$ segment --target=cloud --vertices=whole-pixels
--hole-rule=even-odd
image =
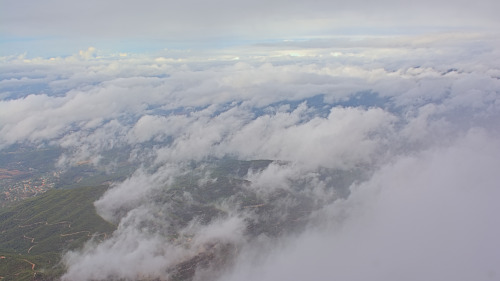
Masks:
[[[488,36],[477,34],[446,34],[446,41],[432,35],[411,37],[367,38],[355,42],[347,38],[331,41],[337,47],[324,47],[326,41],[298,43],[294,42],[231,51],[240,52],[240,61],[234,62],[215,52],[207,57],[193,57],[189,53],[180,60],[159,61],[154,57],[135,56],[123,57],[97,57],[92,60],[81,60],[76,57],[48,59],[5,58],[8,68],[3,74],[3,84],[9,92],[9,98],[0,101],[0,145],[4,147],[14,143],[28,141],[35,143],[54,141],[66,147],[92,147],[95,151],[81,152],[81,158],[115,146],[132,145],[149,141],[172,142],[171,146],[164,147],[159,160],[171,157],[182,159],[187,152],[202,158],[207,154],[220,155],[230,153],[251,157],[283,158],[300,160],[300,153],[291,148],[296,146],[293,135],[305,134],[303,146],[344,133],[334,128],[358,114],[367,119],[365,131],[348,135],[364,141],[361,149],[374,149],[379,144],[364,140],[363,134],[372,134],[376,126],[386,126],[389,133],[395,110],[405,112],[405,118],[415,129],[406,129],[405,136],[419,141],[429,138],[419,133],[414,133],[419,125],[431,135],[441,131],[450,118],[467,118],[472,122],[483,122],[498,113],[497,90],[499,82],[495,48],[497,42]],[[301,118],[316,114],[309,104],[289,111],[276,105],[285,100],[291,101],[305,99],[322,94],[326,104],[333,107],[352,98],[356,93],[370,91],[387,100],[381,105],[387,113],[373,108],[364,113],[358,109],[333,109],[327,119],[309,117],[303,125]],[[36,81],[44,86],[26,91],[8,83],[25,80]],[[327,130],[324,136],[304,133],[315,126]],[[284,145],[279,152],[262,144],[264,140]],[[288,53],[308,50],[308,56],[291,58]],[[254,112],[266,108],[280,112],[258,116]],[[246,138],[255,138],[254,143],[243,149]],[[329,149],[340,148],[341,142],[337,139]],[[423,120],[433,121],[431,132]],[[360,157],[367,157],[367,153],[360,151]],[[273,136],[273,129],[282,132]],[[469,43],[473,39],[483,44]],[[223,142],[228,148],[218,148]],[[382,123],[368,125],[377,120]],[[262,56],[262,50],[270,56]],[[102,142],[105,134],[108,141]],[[204,141],[196,143],[198,137]],[[99,130],[102,125],[108,129]],[[100,51],[91,49],[94,54]]]
[[[14,144],[59,147],[63,153],[58,163],[61,167],[87,160],[106,169],[117,154],[139,169],[125,181],[116,183],[94,204],[100,215],[117,224],[118,230],[104,242],[91,241],[82,250],[65,253],[64,263],[69,267],[64,280],[92,280],[178,277],[186,267],[191,277],[198,280],[301,279],[412,279],[485,279],[498,277],[494,264],[498,259],[498,230],[494,221],[498,159],[500,66],[497,52],[498,40],[486,34],[450,34],[442,35],[328,39],[276,43],[197,54],[166,53],[161,56],[106,56],[93,48],[71,57],[50,59],[18,57],[3,58],[0,86],[6,93],[0,101],[0,145],[2,149]],[[237,169],[216,170],[226,161],[240,161]],[[22,90],[17,86],[24,81],[41,86]],[[102,155],[113,158],[103,163]]]
[[[80,49],[79,54],[83,59],[87,59],[95,58],[96,54],[96,48],[94,47],[90,47],[85,51],[81,50]]]
[[[307,109],[307,105],[303,104],[290,113],[278,113],[273,116],[266,115],[258,118],[242,128],[241,132],[234,133],[234,136],[223,148],[241,154],[247,158],[261,159],[277,159],[302,163],[306,165],[318,165],[327,167],[347,169],[361,163],[370,162],[370,158],[382,144],[378,142],[377,133],[391,132],[391,124],[394,120],[392,116],[380,109],[363,110],[351,108],[333,108],[327,118],[317,118],[304,122],[303,114]]]
[[[176,173],[179,174],[179,169],[169,166],[164,166],[160,172],[152,175],[142,170],[136,171],[134,175],[126,180],[114,186],[110,189],[98,200],[94,204],[100,215],[106,219],[115,223],[119,222],[123,215],[134,209],[138,208],[142,205],[146,204],[149,199],[148,197],[153,190],[167,186],[173,182],[173,178]]]
[[[128,212],[122,213],[118,229],[110,239],[98,245],[88,244],[83,251],[68,253],[65,261],[71,267],[64,279],[140,278],[146,271],[150,278],[166,278],[170,274],[168,268],[204,249],[210,241],[223,241],[237,244],[240,250],[233,268],[213,275],[201,269],[198,273],[206,278],[207,274],[216,280],[274,280],[284,278],[295,280],[308,277],[317,280],[336,278],[351,280],[398,280],[405,278],[412,280],[430,279],[479,280],[496,280],[496,265],[500,259],[498,239],[500,232],[493,215],[499,211],[495,200],[500,195],[496,185],[499,180],[496,170],[500,153],[497,134],[473,128],[447,146],[438,145],[412,155],[396,155],[392,161],[378,168],[368,180],[351,185],[351,193],[348,198],[324,202],[307,230],[299,235],[281,236],[271,247],[268,240],[252,240],[244,235],[248,213],[238,211],[231,216],[214,221],[206,226],[195,220],[180,232],[191,242],[182,247],[155,234],[151,234],[146,226],[149,221],[167,226],[161,216],[156,215],[162,207],[135,195],[136,191],[150,193],[154,184],[147,184],[151,176],[136,176],[111,190],[96,205],[108,208],[115,206],[110,202],[117,202],[121,208],[128,208]],[[305,170],[287,167],[296,173],[278,174],[280,167],[275,165],[250,177],[256,188],[287,185]],[[289,201],[272,199],[277,212],[283,212],[295,204]],[[144,200],[132,207],[121,196],[127,194],[136,202]],[[96,262],[109,259],[113,262],[101,266]],[[145,261],[132,265],[133,261],[139,257]],[[130,263],[130,268],[124,271],[118,269]],[[167,174],[159,171],[153,178]],[[318,183],[304,186],[309,189]],[[143,189],[136,188],[140,184],[144,185]],[[86,270],[90,265],[94,270]]]
[[[318,229],[312,228],[296,238],[287,241],[287,247],[273,252],[259,262],[250,263],[242,256],[241,261],[234,271],[222,280],[275,280],[279,279],[300,280],[306,279],[323,280],[339,279],[348,280],[444,280],[496,280],[499,273],[496,266],[500,260],[498,235],[500,231],[494,214],[498,212],[496,200],[500,194],[497,184],[500,179],[495,170],[500,152],[496,135],[473,129],[448,147],[439,147],[408,157],[402,157],[376,171],[370,180],[351,187],[352,194],[345,200],[337,201],[324,209],[324,214],[328,219],[322,221],[323,226]]]
[[[151,215],[146,209],[136,208],[124,221],[115,233],[114,238],[105,241],[98,245],[92,243],[88,243],[81,252],[70,252],[65,255],[64,259],[67,264],[74,264],[63,277],[62,280],[101,280],[118,277],[131,279],[134,278],[146,278],[163,274],[169,262],[173,262],[177,259],[182,257],[182,251],[178,248],[170,246],[164,237],[160,237],[153,234],[147,234],[136,228],[136,225],[132,223],[127,224],[126,221],[137,219],[138,217],[143,218]]]

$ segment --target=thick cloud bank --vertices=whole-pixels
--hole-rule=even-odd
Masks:
[[[498,266],[500,259],[500,232],[497,201],[500,195],[498,184],[500,180],[497,169],[500,152],[497,136],[492,137],[481,131],[473,130],[450,146],[426,151],[414,156],[400,157],[392,163],[384,166],[368,181],[351,187],[352,193],[348,199],[336,202],[324,209],[327,225],[341,215],[345,217],[343,223],[325,226],[320,230],[311,230],[289,241],[290,245],[284,250],[272,253],[266,260],[249,265],[243,257],[240,265],[225,280],[303,280],[311,278],[317,280],[499,280]]]
[[[262,45],[199,56],[168,53],[160,57],[127,56],[103,57],[93,48],[72,57],[48,60],[19,57],[4,57],[0,85],[0,149],[14,145],[55,146],[63,150],[57,164],[63,169],[83,161],[110,171],[117,162],[126,162],[138,168],[126,181],[115,183],[95,204],[99,214],[119,227],[106,241],[90,241],[83,249],[64,254],[67,271],[62,280],[111,280],[115,279],[208,280],[498,280],[500,259],[499,188],[500,144],[500,66],[498,40],[482,34],[445,34],[432,36],[321,40]]]

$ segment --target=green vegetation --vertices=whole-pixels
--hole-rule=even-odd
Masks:
[[[318,198],[307,192],[308,178],[289,180],[287,188],[269,186],[266,190],[255,189],[247,179],[248,173],[262,171],[274,161],[268,160],[243,161],[231,159],[213,159],[204,163],[192,163],[190,172],[178,175],[175,180],[160,188],[152,189],[148,199],[148,206],[155,215],[154,219],[141,221],[141,231],[148,231],[162,235],[174,244],[189,247],[190,233],[181,231],[192,222],[208,224],[219,218],[229,216],[231,211],[235,210],[247,215],[244,236],[250,240],[264,235],[271,238],[302,230],[306,227],[310,214],[334,198]],[[82,184],[100,184],[104,181],[113,179],[118,180],[124,179],[130,172],[130,166],[124,163],[116,167],[114,173],[105,173],[92,166],[85,163],[70,168],[61,175],[59,183],[64,189],[56,188],[36,197],[28,199],[0,211],[0,276],[2,280],[55,280],[66,271],[61,262],[61,254],[66,251],[80,248],[88,240],[102,241],[117,228],[97,215],[93,203],[107,190],[107,186],[81,187]],[[204,268],[224,268],[237,254],[237,245],[226,242],[213,240],[204,245],[204,250],[182,260],[167,269],[173,280],[192,280],[197,267]],[[339,171],[323,169],[316,176],[333,188],[338,197],[344,197],[348,195],[350,184],[361,175],[359,171]],[[130,211],[125,207],[114,211],[118,217]],[[277,165],[286,165],[282,162],[273,162]]]
[[[26,200],[15,206],[0,211],[0,232],[2,236],[0,243],[0,275],[3,281],[10,280],[51,280],[60,275],[64,270],[59,262],[62,253],[67,250],[75,249],[82,246],[84,242],[91,238],[102,239],[113,231],[115,226],[104,220],[96,214],[93,202],[101,196],[107,187],[101,186],[63,190],[53,189],[40,196]]]
[[[107,172],[87,164],[83,164],[85,165],[80,165],[70,168],[61,174],[56,185],[56,188],[63,188],[65,189],[82,187],[89,186],[95,186],[104,184],[115,181],[122,181],[126,179],[133,171],[133,167],[130,165],[118,167],[115,171],[111,172]]]
[[[49,172],[53,171],[55,167],[55,160],[60,156],[61,152],[60,148],[48,147],[44,149],[40,149],[28,147],[24,147],[19,145],[13,145],[10,149],[0,152],[0,168],[11,169],[15,169],[23,171],[36,170],[40,173]]]

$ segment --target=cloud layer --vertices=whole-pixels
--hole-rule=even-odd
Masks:
[[[34,59],[23,57],[4,57],[0,85],[0,150],[15,144],[59,147],[64,151],[57,164],[62,167],[90,160],[93,165],[111,170],[110,161],[102,161],[113,152],[139,168],[124,182],[116,182],[95,205],[100,215],[117,224],[119,229],[104,242],[91,241],[82,250],[66,253],[64,261],[69,269],[63,280],[92,280],[191,277],[195,280],[274,280],[278,279],[415,280],[496,280],[500,230],[496,221],[499,176],[495,169],[499,166],[500,68],[497,39],[481,34],[454,34],[408,37],[343,38],[267,44],[198,55],[169,52],[156,57],[129,55],[103,57],[99,50],[91,48],[68,58]]]
[[[452,280],[498,280],[498,269],[500,242],[497,238],[500,232],[495,214],[498,210],[495,202],[500,195],[498,187],[499,177],[495,169],[500,151],[496,137],[482,131],[472,130],[447,148],[435,148],[414,156],[400,158],[378,170],[370,180],[351,187],[352,192],[348,199],[336,201],[324,209],[328,226],[323,226],[320,231],[313,229],[288,242],[290,246],[284,250],[271,253],[267,259],[256,264],[251,264],[242,256],[240,264],[225,280],[303,280],[309,278],[320,280],[340,279],[345,280]],[[342,222],[338,222],[339,215],[345,218]]]

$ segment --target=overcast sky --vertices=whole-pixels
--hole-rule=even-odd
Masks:
[[[218,47],[245,42],[321,37],[342,34],[401,34],[458,30],[463,31],[468,30],[495,31],[500,25],[496,11],[500,10],[500,3],[495,0],[466,1],[430,0],[419,1],[397,0],[368,1],[364,0],[344,1],[328,1],[324,0],[308,1],[299,0],[285,1],[266,1],[262,0],[242,1],[215,0],[161,1],[157,0],[135,1],[128,0],[122,1],[69,1],[55,0],[45,1],[23,0],[18,1],[0,0],[0,32],[2,48],[1,55],[19,54],[25,52],[33,56],[42,55],[47,56],[68,55],[90,46],[117,52],[122,51],[148,52],[166,48]]]

